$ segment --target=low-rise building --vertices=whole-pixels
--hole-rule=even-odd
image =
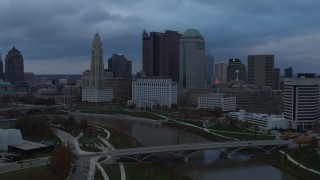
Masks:
[[[166,106],[170,107],[171,105],[172,104],[177,103],[177,83],[168,78],[154,77],[149,77],[145,78],[140,78],[135,81],[132,82],[132,100],[128,100],[128,105],[132,105],[133,102],[138,108],[144,108],[149,107],[147,108],[152,108],[153,105],[158,104],[162,106]],[[149,102],[147,103],[139,103],[139,101],[145,102]],[[154,103],[149,103],[152,102]]]
[[[86,88],[82,90],[82,101],[95,102],[111,102],[113,98],[113,90],[111,89],[106,89],[90,88]]]
[[[254,113],[246,113],[246,111],[245,110],[241,110],[238,112],[231,112],[228,114],[229,116],[248,123],[252,125],[256,126],[260,129],[265,131],[273,129],[286,129],[290,128],[289,125],[289,121],[284,118],[283,115],[273,115]]]
[[[221,107],[222,111],[225,112],[235,111],[236,109],[236,97],[234,97],[230,94],[220,93],[212,93],[207,95],[198,97],[198,109],[211,109],[215,107]]]

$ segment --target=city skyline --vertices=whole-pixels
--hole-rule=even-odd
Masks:
[[[318,56],[317,49],[320,37],[318,24],[314,23],[320,16],[317,12],[317,8],[320,2],[314,1],[270,1],[262,3],[251,0],[245,0],[237,2],[229,1],[197,1],[193,0],[187,1],[149,1],[145,0],[133,1],[123,0],[118,2],[97,0],[93,3],[84,1],[64,1],[60,0],[52,2],[46,1],[33,0],[28,2],[6,1],[0,1],[0,17],[3,27],[0,31],[0,51],[3,57],[14,45],[20,50],[24,57],[25,71],[40,74],[58,74],[65,73],[80,74],[89,67],[91,38],[98,30],[104,43],[104,62],[115,53],[123,53],[133,63],[133,74],[142,69],[141,34],[143,30],[161,32],[168,30],[183,32],[187,29],[192,28],[199,29],[206,40],[206,53],[214,56],[217,62],[226,62],[231,58],[240,58],[245,65],[248,54],[275,54],[275,67],[281,67],[281,74],[284,74],[283,68],[292,66],[295,72],[317,72],[317,66]]]

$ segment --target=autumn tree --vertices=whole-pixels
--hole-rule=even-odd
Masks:
[[[69,175],[74,164],[77,159],[77,157],[72,148],[70,144],[65,145],[62,145],[56,148],[52,153],[52,155],[49,160],[50,162],[49,166],[48,167],[48,171],[58,179],[66,179]]]

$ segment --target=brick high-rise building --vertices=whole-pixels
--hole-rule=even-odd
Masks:
[[[280,68],[274,68],[273,75],[273,90],[279,90],[280,88]]]
[[[273,80],[274,60],[274,55],[249,55],[248,58],[248,84],[253,84],[257,85],[273,87]]]
[[[23,57],[19,50],[17,50],[14,46],[8,53],[6,56],[5,63],[5,79],[9,82],[13,83],[18,82],[24,82],[24,68]]]
[[[150,32],[149,34],[145,31],[143,31],[142,38],[142,61],[143,71],[149,76],[164,76],[172,78],[173,81],[179,81],[179,39],[182,35],[179,33],[174,31],[166,30],[165,33],[157,32]]]
[[[113,77],[118,78],[124,78],[131,79],[132,73],[132,61],[128,61],[124,55],[122,54],[113,54],[111,58],[109,58],[108,63],[108,70],[112,71],[113,73]]]
[[[240,59],[229,59],[229,61],[227,67],[227,81],[229,82],[233,80],[238,80],[246,82],[246,66],[242,63]]]

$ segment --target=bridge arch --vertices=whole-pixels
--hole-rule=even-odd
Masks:
[[[257,146],[249,146],[245,147],[237,148],[229,153],[224,151],[222,152],[226,153],[231,156],[233,154],[236,152],[240,151],[240,150],[252,148],[259,149],[267,153],[268,155],[269,153],[269,151],[261,147]]]

